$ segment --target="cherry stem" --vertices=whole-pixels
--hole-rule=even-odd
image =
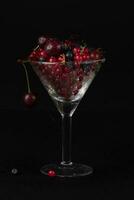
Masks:
[[[26,66],[23,62],[22,64],[24,68],[26,77],[27,85],[28,93],[31,93],[30,84],[29,80],[28,73]]]

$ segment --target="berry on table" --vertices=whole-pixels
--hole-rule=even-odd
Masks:
[[[50,170],[49,172],[48,170],[48,176],[51,177],[55,177],[56,176],[56,172],[54,170]]]

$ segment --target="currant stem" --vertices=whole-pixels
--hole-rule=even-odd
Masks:
[[[26,77],[27,85],[28,93],[31,93],[30,84],[28,74],[26,67],[26,66],[23,62],[22,64],[24,68]]]
[[[37,45],[34,49],[35,52],[39,47],[39,45]]]

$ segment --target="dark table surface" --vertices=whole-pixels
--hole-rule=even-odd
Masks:
[[[87,164],[92,166],[94,170],[93,174],[85,177],[77,178],[70,178],[66,179],[55,177],[51,178],[40,173],[40,169],[42,165],[60,160],[60,119],[56,113],[52,111],[55,121],[52,121],[49,115],[45,114],[45,110],[41,111],[12,111],[12,114],[8,111],[1,111],[2,118],[1,129],[0,154],[1,160],[0,165],[3,166],[3,172],[1,169],[0,180],[0,195],[1,199],[53,199],[83,198],[98,199],[133,199],[134,179],[134,173],[133,154],[134,150],[133,145],[133,120],[130,115],[134,112],[128,109],[112,110],[106,111],[102,110],[94,111],[91,108],[91,116],[89,117],[86,111],[80,111],[75,113],[73,121],[73,160],[79,162]],[[17,174],[10,173],[13,168],[17,168],[18,172]],[[45,126],[44,130],[41,126]]]
[[[58,199],[79,198],[102,199],[112,199],[110,200],[119,199],[133,199],[134,197],[133,191],[134,187],[134,177],[133,168],[127,167],[125,165],[121,166],[116,165],[114,166],[102,165],[97,167],[93,174],[86,177],[80,178],[60,179],[55,177],[51,178],[45,176],[41,174],[37,171],[33,172],[29,171],[25,171],[20,175],[2,175],[0,178],[0,198],[3,199],[20,199],[18,200],[25,199]]]

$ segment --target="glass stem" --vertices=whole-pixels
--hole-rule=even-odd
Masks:
[[[64,165],[70,165],[72,164],[71,159],[71,142],[72,132],[71,134],[72,128],[72,115],[68,114],[70,113],[65,113],[63,114],[62,115],[62,160],[61,164]]]

